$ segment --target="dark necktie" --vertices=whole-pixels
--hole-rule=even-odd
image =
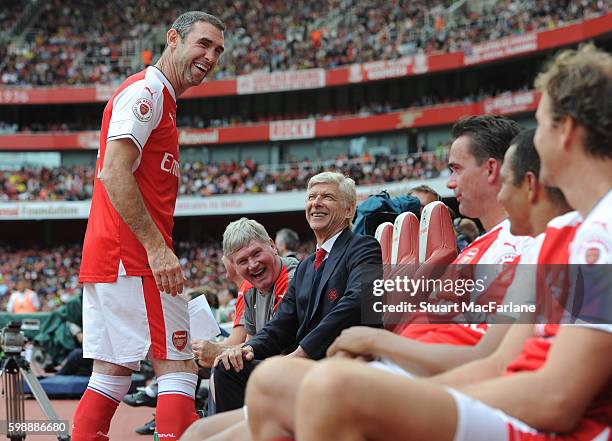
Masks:
[[[318,270],[318,269],[324,260],[327,253],[326,249],[320,248],[316,251],[315,258],[315,271]]]

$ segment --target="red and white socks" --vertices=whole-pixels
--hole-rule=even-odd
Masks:
[[[71,437],[72,441],[105,441],[109,439],[108,434],[112,418],[120,402],[130,388],[131,380],[131,376],[114,376],[102,374],[94,372],[90,378],[87,388],[76,409],[73,420],[72,433]]]
[[[178,440],[182,434],[198,417],[195,411],[195,391],[198,378],[196,374],[184,372],[177,372],[163,375],[158,377],[158,397],[156,413],[156,431],[160,439],[169,440]]]

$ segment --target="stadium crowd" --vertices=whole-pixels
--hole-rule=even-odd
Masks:
[[[205,163],[200,161],[182,163],[181,168],[179,194],[185,196],[208,196],[226,194],[259,193],[271,193],[304,189],[310,177],[324,170],[338,171],[350,176],[360,185],[370,185],[438,177],[446,168],[446,146],[441,146],[434,152],[429,151],[410,156],[366,155],[352,159],[345,155],[339,156],[334,160],[314,163],[306,159],[299,163],[285,164],[274,169],[262,167],[254,161]],[[45,201],[64,200],[73,201],[90,199],[93,191],[93,166],[76,166],[52,168],[23,168],[16,170],[0,170],[0,201]]]
[[[73,167],[44,168],[37,169],[27,168],[11,171],[0,171],[0,200],[6,201],[11,200],[82,200],[90,198],[93,190],[94,168],[89,166],[71,166]]]
[[[445,14],[452,1],[401,1],[387,2],[380,0],[293,1],[289,2],[258,0],[254,2],[226,0],[205,6],[223,20],[232,31],[225,56],[214,77],[221,78],[254,72],[314,68],[331,68],[347,64],[380,60],[389,60],[417,54],[470,50],[471,45],[487,40],[494,40],[512,34],[557,27],[573,21],[592,17],[609,11],[609,1],[559,0],[548,2],[537,0],[508,0],[492,3],[492,9],[479,12],[458,10],[452,15]],[[136,1],[127,4],[114,1],[107,2],[46,0],[39,3],[40,12],[27,30],[24,44],[0,45],[0,85],[44,85],[116,83],[135,70],[130,59],[140,54],[129,54],[129,48],[139,47],[138,41],[171,22],[177,13],[202,6],[201,2],[184,0],[172,2],[166,0]],[[2,29],[9,29],[22,7],[21,2],[12,2],[0,17]],[[162,48],[147,48],[148,54]]]
[[[25,279],[31,289],[37,293],[41,301],[41,307],[43,311],[52,310],[68,300],[70,296],[80,293],[78,285],[78,272],[80,264],[80,245],[64,245],[46,249],[29,248],[15,249],[9,246],[0,246],[0,310],[6,310],[6,304],[9,295],[19,279]]]
[[[17,248],[13,246],[0,244],[0,311],[5,311],[10,294],[15,288],[18,280],[23,279],[27,282],[29,288],[36,292],[40,301],[42,311],[52,311],[68,301],[72,296],[81,294],[82,288],[78,283],[78,274],[81,262],[82,243],[43,248],[36,247],[24,248]],[[205,294],[209,293],[216,297],[225,291],[236,291],[224,277],[225,271],[221,260],[222,254],[221,244],[211,240],[202,242],[192,241],[181,241],[174,245],[186,277],[186,287],[191,290],[196,290]],[[315,245],[305,240],[297,251],[300,257],[306,256]]]

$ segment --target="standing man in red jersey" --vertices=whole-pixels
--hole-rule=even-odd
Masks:
[[[84,357],[94,359],[93,375],[75,413],[72,437],[74,441],[107,439],[110,423],[118,404],[129,389],[132,372],[139,369],[139,361],[149,356],[158,377],[157,431],[161,439],[178,439],[187,426],[196,418],[194,400],[197,377],[190,341],[187,302],[180,294],[185,283],[179,261],[172,248],[173,214],[177,195],[180,164],[176,123],[176,98],[191,87],[199,85],[215,67],[224,49],[224,24],[216,17],[200,11],[192,11],[179,16],[167,33],[167,45],[158,62],[126,80],[115,93],[104,110],[92,205],[84,242],[80,280],[83,284]]]

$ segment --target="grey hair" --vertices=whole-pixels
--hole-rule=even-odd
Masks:
[[[288,250],[292,251],[296,251],[300,243],[298,234],[294,230],[287,228],[283,228],[278,231],[275,238],[276,239],[277,247],[279,242],[284,243]]]
[[[223,235],[223,254],[231,258],[231,255],[242,248],[249,245],[252,240],[255,240],[264,243],[269,243],[271,239],[265,228],[257,221],[243,217],[243,218],[232,222],[227,226]]]
[[[333,183],[337,185],[340,193],[343,208],[346,208],[353,204],[356,204],[357,198],[356,189],[354,180],[339,173],[335,172],[322,172],[312,177],[308,183],[307,190],[310,190],[313,185],[320,184]]]
[[[216,27],[222,31],[226,30],[225,24],[217,17],[202,11],[189,11],[179,16],[174,22],[170,28],[175,29],[183,40],[191,30],[194,23],[199,22],[206,22]]]

